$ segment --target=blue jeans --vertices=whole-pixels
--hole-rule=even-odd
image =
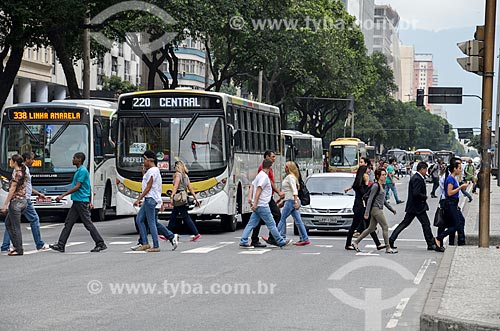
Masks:
[[[264,206],[258,206],[256,210],[252,212],[250,219],[244,230],[240,240],[240,244],[248,244],[248,238],[251,232],[259,223],[261,219],[262,219],[268,228],[271,234],[276,241],[280,246],[285,244],[285,240],[283,238],[280,234],[275,224],[275,222],[272,216],[271,210],[268,205]]]
[[[188,212],[188,208],[187,204],[182,206],[174,206],[173,210],[172,210],[168,225],[167,227],[170,231],[174,232],[176,224],[177,224],[177,215],[180,213],[185,223],[186,224],[193,235],[198,235],[199,233],[194,222],[192,220]]]
[[[288,216],[292,215],[294,221],[298,228],[300,236],[300,241],[307,241],[309,240],[306,229],[301,217],[299,210],[295,209],[294,204],[294,200],[286,200],[283,208],[281,212],[281,218],[277,228],[283,238],[286,238],[286,220]]]
[[[390,192],[392,189],[393,194],[397,204],[400,200],[398,196],[397,189],[396,190],[395,184],[391,184],[387,183],[385,184],[386,200],[389,200],[390,196]]]
[[[144,202],[139,211],[136,218],[136,222],[139,229],[140,237],[142,244],[148,244],[148,240],[147,231],[145,224],[146,220],[150,231],[153,242],[153,248],[159,248],[158,236],[156,213],[155,206],[156,208],[156,202],[153,198],[147,197],[144,200]]]
[[[30,227],[32,232],[33,239],[36,245],[37,250],[41,249],[45,243],[41,238],[40,229],[40,222],[39,217],[31,201],[27,199],[27,206],[23,214],[30,223]],[[9,249],[10,243],[10,237],[7,230],[5,231],[1,248],[2,251]]]

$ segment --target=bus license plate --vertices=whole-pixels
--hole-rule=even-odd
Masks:
[[[39,204],[50,204],[52,202],[52,198],[50,197],[40,198],[42,197],[37,197],[36,199],[36,203]]]
[[[171,202],[163,202],[162,208],[163,210],[168,209],[173,209]]]

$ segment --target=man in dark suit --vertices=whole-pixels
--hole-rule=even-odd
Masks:
[[[395,249],[394,243],[399,235],[405,228],[409,226],[415,217],[418,219],[421,224],[424,236],[427,243],[427,250],[434,250],[435,248],[434,238],[432,232],[429,219],[427,215],[429,208],[427,202],[427,196],[425,178],[428,166],[426,162],[419,162],[417,166],[417,172],[411,177],[408,188],[408,197],[405,210],[406,214],[403,220],[392,233],[389,239],[389,243],[391,248]]]

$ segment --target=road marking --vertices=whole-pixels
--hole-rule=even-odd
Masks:
[[[319,255],[322,253],[318,252],[310,252],[306,253],[300,253],[303,255]]]
[[[264,254],[272,250],[273,249],[249,249],[251,250],[246,250],[238,253],[238,254],[249,255],[259,255]]]
[[[381,254],[369,252],[359,252],[354,255],[359,256],[378,256]]]
[[[181,252],[181,253],[186,254],[205,254],[210,252],[221,248],[235,243],[236,242],[220,242],[219,244],[210,246],[206,246],[193,249]]]
[[[44,229],[58,227],[63,225],[65,224],[52,224],[48,225],[40,226],[40,229]],[[29,229],[31,229],[30,227]]]
[[[333,248],[333,245],[313,245],[317,247],[328,248]]]
[[[419,285],[423,277],[431,262],[431,259],[426,259],[418,272],[414,280],[414,284]]]
[[[392,227],[389,228],[390,231],[394,231],[399,224],[398,222],[397,224],[396,224]]]
[[[115,242],[110,242],[109,245],[128,245],[134,243],[130,241],[117,241]]]
[[[89,251],[85,251],[81,252],[69,252],[64,254],[71,255],[77,255],[88,254],[91,252]]]
[[[410,298],[403,298],[398,305],[394,313],[389,321],[386,326],[387,329],[395,328],[396,327],[403,312]]]
[[[124,252],[122,253],[129,254],[144,254],[148,252],[144,251],[126,251],[128,252]]]

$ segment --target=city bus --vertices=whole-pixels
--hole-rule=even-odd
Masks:
[[[370,159],[371,163],[374,167],[377,165],[376,151],[375,146],[371,146],[367,145],[365,146],[366,150],[366,154],[369,159]]]
[[[93,195],[94,208],[92,212],[93,221],[103,221],[115,205],[116,181],[115,173],[114,148],[108,141],[111,114],[116,110],[116,103],[100,100],[60,100],[52,102],[19,104],[7,107],[2,112],[0,131],[0,143],[2,147],[0,154],[0,175],[2,187],[0,191],[0,205],[7,197],[12,170],[10,166],[10,156],[31,151],[34,155],[34,161],[30,171],[34,188],[45,195],[45,199],[33,196],[32,202],[37,211],[42,214],[53,214],[57,212],[67,212],[73,203],[69,195],[57,203],[55,198],[70,189],[76,168],[72,163],[72,157],[77,152],[83,152],[86,157],[84,164],[89,171]]]
[[[417,149],[414,153],[415,162],[416,161],[423,161],[428,163],[429,164],[435,163],[434,162],[434,157],[435,159],[434,153],[432,150],[428,149]]]
[[[386,157],[387,161],[392,160],[390,159],[395,159],[397,163],[402,162],[404,165],[406,162],[406,151],[399,149],[391,149],[387,151]]]
[[[299,166],[302,175],[306,177],[313,173],[319,173],[323,171],[323,155],[322,139],[315,137],[312,135],[293,130],[281,130],[283,146],[283,156],[285,157],[285,161],[295,161]]]
[[[149,149],[155,151],[162,178],[162,193],[163,207],[159,215],[162,219],[170,216],[172,207],[170,199],[176,160],[181,160],[187,165],[192,186],[200,203],[200,207],[190,203],[189,214],[196,220],[220,219],[224,230],[235,231],[239,214],[243,221],[248,221],[252,211],[247,199],[250,185],[256,175],[266,150],[274,151],[277,157],[273,168],[281,170],[280,127],[280,110],[276,107],[220,93],[189,90],[161,90],[128,93],[120,96],[112,133],[117,135],[111,139],[116,141],[116,164],[118,191],[117,196],[117,215],[136,215],[137,209],[132,204],[141,192],[143,152]],[[275,171],[275,181],[279,188],[281,180],[281,171]]]
[[[366,157],[366,152],[365,143],[358,138],[338,138],[330,143],[328,166],[328,172],[356,172],[359,167],[359,162],[361,157]]]
[[[455,155],[453,151],[444,150],[438,151],[437,151],[434,153],[436,161],[439,157],[445,164],[449,164],[450,161]]]

